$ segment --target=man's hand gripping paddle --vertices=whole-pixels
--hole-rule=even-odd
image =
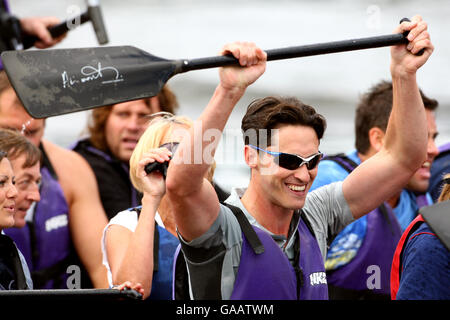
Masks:
[[[231,56],[219,56],[186,60],[188,59],[171,60],[158,57],[132,46],[116,46],[73,49],[38,50],[30,51],[6,51],[2,53],[4,66],[12,85],[28,113],[35,118],[43,118],[60,115],[157,95],[167,81],[176,74],[202,69],[219,67],[238,64],[238,60]],[[299,46],[268,50],[266,52],[268,61],[374,48],[409,43],[404,33]]]

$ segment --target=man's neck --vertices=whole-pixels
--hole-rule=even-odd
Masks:
[[[390,198],[386,201],[390,206],[392,208],[398,207],[397,206],[399,202],[401,192],[399,193],[394,196]]]
[[[365,153],[367,154],[363,154],[359,152],[357,152],[357,154],[359,158],[361,161],[361,163],[373,156],[376,153],[370,152]]]
[[[288,236],[290,223],[295,210],[283,208],[271,202],[259,189],[255,188],[254,184],[250,183],[248,188],[245,192],[241,199],[241,201],[246,209],[255,219],[258,223],[269,231],[278,235]]]

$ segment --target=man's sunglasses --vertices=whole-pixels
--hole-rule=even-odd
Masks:
[[[297,155],[293,154],[278,152],[274,152],[259,148],[259,147],[249,144],[249,146],[260,151],[262,151],[271,155],[275,157],[275,162],[281,167],[290,170],[295,170],[305,164],[308,170],[312,170],[317,166],[321,159],[323,155],[320,151],[317,153],[307,158],[303,158]]]

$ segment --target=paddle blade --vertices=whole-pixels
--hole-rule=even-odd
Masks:
[[[35,118],[43,118],[70,113],[132,100],[155,96],[174,73],[177,62],[160,58],[132,46],[119,46],[117,47],[103,47],[72,49],[40,50],[26,51],[6,51],[1,54],[6,72],[13,87],[28,113]]]

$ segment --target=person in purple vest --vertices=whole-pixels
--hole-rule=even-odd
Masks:
[[[432,203],[430,195],[426,193],[430,176],[430,167],[438,152],[435,142],[437,131],[434,112],[438,105],[437,101],[426,96],[419,89],[425,108],[428,130],[428,142],[426,150],[427,158],[401,191],[394,194],[389,199],[376,209],[348,226],[337,235],[330,244],[325,265],[327,271],[330,299],[390,299],[390,270],[394,251],[402,233],[416,216],[419,208]],[[380,151],[383,145],[390,113],[392,109],[392,82],[382,81],[372,87],[361,99],[356,110],[355,125],[355,143],[356,149],[344,154],[327,156],[320,162],[318,174],[310,189],[313,190],[330,183],[343,180],[362,162],[368,159]],[[379,281],[372,280],[375,276],[379,276]]]
[[[409,44],[391,47],[391,72],[393,83],[394,103],[382,150],[362,164],[343,181],[333,183],[308,193],[317,172],[317,165],[322,156],[319,146],[326,124],[325,119],[312,108],[293,98],[266,97],[255,101],[249,105],[241,126],[244,136],[244,158],[251,171],[250,181],[247,189],[234,189],[226,202],[230,207],[220,204],[211,185],[204,177],[229,116],[249,85],[256,81],[265,72],[266,54],[252,43],[235,43],[224,46],[221,54],[231,54],[238,59],[241,67],[224,67],[219,70],[220,81],[209,103],[196,122],[189,135],[183,139],[168,168],[166,191],[173,208],[181,247],[175,267],[174,298],[199,299],[328,299],[328,291],[324,263],[327,252],[327,240],[352,222],[378,206],[386,199],[400,190],[425,160],[425,154],[419,151],[426,149],[427,139],[426,115],[416,81],[416,72],[428,59],[433,50],[426,24],[418,15],[409,22],[404,22],[395,29],[396,34],[409,30]],[[183,279],[183,274],[188,277],[187,287],[177,281]],[[423,49],[423,55],[415,55]]]
[[[40,201],[40,196],[39,187],[41,183],[40,163],[41,153],[39,149],[31,143],[18,131],[6,129],[0,129],[0,149],[6,152],[13,168],[18,194],[16,201],[16,211],[14,217],[15,222],[14,225],[15,228],[23,228],[26,224],[26,215],[28,211],[35,203]]]
[[[100,288],[108,288],[106,270],[102,265],[101,242],[102,231],[108,222],[100,201],[99,193],[94,174],[88,163],[79,155],[71,150],[67,150],[43,138],[45,127],[45,119],[34,119],[28,115],[13,89],[4,71],[0,71],[0,127],[19,130],[31,142],[41,150],[42,154],[41,170],[42,182],[40,188],[40,200],[32,210],[28,212],[28,223],[22,228],[7,229],[6,233],[14,240],[26,259],[33,276],[34,287],[39,289],[50,288],[68,288],[68,277],[72,274],[80,280],[71,284],[85,288],[93,287]],[[78,266],[78,268],[70,268],[76,272],[70,272],[69,266]]]
[[[33,284],[27,264],[23,256],[12,239],[3,233],[3,229],[14,226],[17,201],[19,193],[15,185],[15,175],[12,164],[9,160],[5,151],[0,149],[0,290],[18,290],[33,289]]]

